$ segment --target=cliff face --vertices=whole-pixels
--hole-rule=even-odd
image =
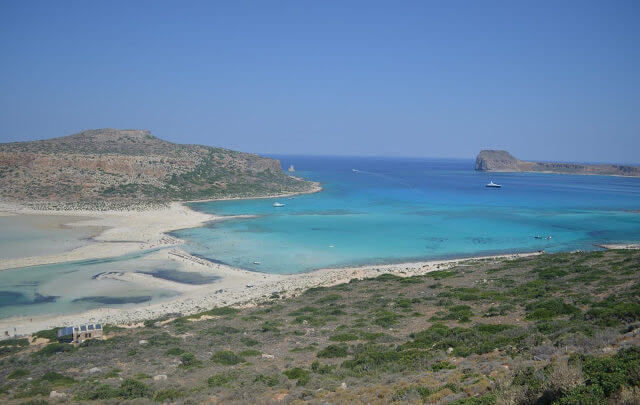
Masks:
[[[624,165],[614,165],[606,164],[598,165],[567,163],[553,162],[541,162],[521,161],[512,156],[509,152],[501,150],[482,150],[478,155],[476,161],[475,170],[482,171],[509,172],[544,172],[564,174],[589,174],[640,177],[640,167]]]
[[[484,171],[518,171],[518,165],[519,161],[506,151],[498,150],[483,150],[478,154],[476,161],[475,170]]]
[[[175,144],[154,137],[148,130],[131,130],[99,129],[87,131],[63,137],[37,141],[0,144],[0,199],[21,202],[71,202],[80,203],[115,202],[124,204],[142,202],[162,202],[173,200],[261,196],[280,193],[311,191],[315,184],[284,174],[278,160],[230,150],[205,146]]]

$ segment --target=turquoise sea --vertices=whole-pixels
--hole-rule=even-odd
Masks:
[[[595,249],[594,243],[640,241],[640,178],[522,173],[486,173],[474,171],[474,160],[285,156],[276,156],[284,167],[294,164],[298,176],[321,182],[324,189],[321,193],[282,198],[193,203],[192,208],[203,212],[227,215],[252,215],[256,217],[213,222],[204,227],[177,231],[174,236],[187,240],[186,250],[196,255],[242,268],[271,273],[294,273],[329,267],[414,261],[429,259],[544,250],[548,252]],[[491,180],[502,185],[501,189],[491,189],[484,186]],[[285,207],[272,207],[275,201],[283,203]]]

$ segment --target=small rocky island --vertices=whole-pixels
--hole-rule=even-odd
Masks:
[[[477,157],[475,166],[475,170],[480,171],[503,172],[537,172],[567,174],[592,175],[602,175],[636,177],[640,177],[640,167],[628,165],[600,164],[587,164],[555,162],[536,162],[519,160],[506,151],[502,150],[482,150]]]

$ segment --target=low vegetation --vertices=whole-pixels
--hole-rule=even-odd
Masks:
[[[600,252],[545,255],[514,260],[481,260],[419,276],[405,277],[386,275],[329,287],[314,288],[295,296],[286,297],[279,291],[254,308],[223,307],[188,316],[176,315],[146,322],[144,327],[132,329],[109,327],[106,340],[75,346],[55,342],[55,330],[39,332],[33,339],[9,339],[0,342],[0,403],[54,403],[49,394],[54,390],[70,402],[123,403],[201,403],[211,401],[250,403],[293,403],[297,401],[319,403],[413,403],[496,404],[635,404],[640,402],[640,251],[623,250]]]

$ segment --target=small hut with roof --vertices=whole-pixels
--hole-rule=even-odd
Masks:
[[[102,339],[103,333],[102,324],[88,324],[77,326],[60,328],[58,331],[58,341],[77,344],[89,339]]]

